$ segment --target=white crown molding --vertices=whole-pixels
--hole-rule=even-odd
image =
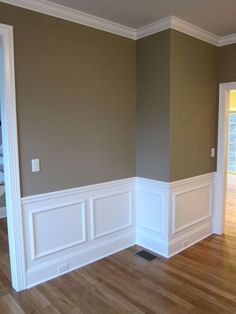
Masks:
[[[167,17],[160,20],[136,29],[132,28],[101,18],[76,10],[45,0],[0,0],[0,2],[13,5],[62,19],[87,26],[135,40],[137,40],[168,29],[174,29],[181,32],[203,41],[219,47],[236,43],[236,34],[233,34],[221,37],[207,31],[199,27],[187,22],[173,16]]]
[[[220,37],[218,44],[219,48],[220,47],[236,43],[236,33],[234,34],[233,34],[226,36]]]
[[[136,39],[140,39],[148,36],[162,31],[171,28],[171,21],[172,17],[168,17],[163,19],[162,19],[153,23],[149,24],[137,29],[136,32]]]
[[[172,16],[169,17],[165,18],[153,23],[147,25],[136,30],[136,39],[138,39],[157,33],[167,29],[174,29],[181,32],[209,43],[218,46],[219,38],[218,36],[202,29],[194,25]]]
[[[55,17],[87,26],[115,34],[132,39],[136,40],[136,30],[126,26],[121,25],[117,23],[106,20],[92,15],[57,4],[44,0],[0,0],[0,1],[4,3],[13,5],[34,11]]]
[[[219,38],[220,37],[203,29],[199,27],[172,16],[171,19],[171,28],[196,38],[214,45],[218,46]]]

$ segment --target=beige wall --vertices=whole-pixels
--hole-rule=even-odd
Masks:
[[[170,122],[169,118],[170,112],[170,29],[142,39],[137,41],[137,176],[159,180],[168,181],[169,177],[169,146],[170,136],[169,138]]]
[[[217,85],[217,47],[209,44],[187,35],[174,30],[171,33],[171,131],[171,151],[170,174],[170,181],[173,181],[198,175],[211,172],[215,170],[215,159],[212,159],[210,155],[211,147],[216,147],[217,121],[218,102],[217,97],[218,88]]]
[[[218,48],[219,50],[219,68],[218,79],[219,83],[225,83],[229,82],[236,81],[236,44],[232,44],[232,45],[225,46]]]
[[[216,147],[217,113],[217,55],[217,48],[209,44],[174,30],[168,30],[137,41],[137,175],[143,177],[164,181],[173,181],[215,171],[215,160],[210,157],[211,147]]]
[[[23,196],[47,192],[135,176],[135,135],[136,59],[135,42],[125,38],[30,11],[0,3],[0,23],[14,25],[17,107],[19,134],[20,162],[22,192]],[[30,159],[38,156],[41,161],[41,172],[32,174]]]
[[[16,77],[17,107],[19,134],[21,179],[23,196],[47,192],[134,176],[138,176],[165,181],[172,181],[206,173],[216,170],[214,161],[210,156],[211,147],[216,146],[218,95],[217,68],[219,82],[226,82],[236,80],[236,67],[235,63],[236,45],[218,48],[174,30],[168,30],[141,39],[136,42],[125,38],[23,9],[0,3],[0,23],[14,25]],[[41,161],[41,172],[32,174],[30,167],[30,160],[38,156]]]

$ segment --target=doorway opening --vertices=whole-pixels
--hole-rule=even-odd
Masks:
[[[218,134],[217,163],[217,168],[215,190],[215,202],[214,225],[214,232],[220,235],[224,233],[236,236],[236,82],[220,84],[219,103]]]
[[[225,219],[225,234],[236,236],[236,90],[230,90],[229,95],[229,106],[228,129],[228,134],[227,165],[227,169],[226,190],[226,196]]]

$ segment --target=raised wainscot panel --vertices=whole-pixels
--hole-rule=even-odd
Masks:
[[[163,220],[164,216],[164,198],[162,194],[146,191],[140,191],[140,199],[139,197],[140,204],[138,204],[138,208],[137,219],[139,227],[142,227],[156,232],[161,233],[163,232],[164,222]]]
[[[129,192],[123,192],[116,194],[111,194],[105,195],[90,199],[90,208],[91,230],[91,239],[95,239],[115,232],[126,228],[132,226],[132,192],[128,191]]]
[[[84,200],[68,203],[58,206],[54,206],[35,211],[29,211],[29,224],[31,237],[30,238],[31,256],[32,260],[38,259],[46,256],[85,242],[86,238],[85,204]]]
[[[212,188],[210,184],[206,184],[183,190],[173,194],[172,209],[172,235],[191,226],[201,222],[211,217],[212,197]]]

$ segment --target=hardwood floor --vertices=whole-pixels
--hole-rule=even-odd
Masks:
[[[97,262],[41,285],[18,294],[11,288],[9,272],[9,261],[7,245],[6,221],[0,219],[0,313],[43,313],[47,314],[62,313],[70,314],[81,313],[111,313],[168,313],[172,314],[185,313],[236,313],[236,237],[228,235],[224,236],[212,236],[206,239],[168,260],[162,258],[153,262],[149,263],[133,255],[140,248],[136,246]]]
[[[231,235],[236,236],[236,175],[228,174],[227,179],[228,183],[227,186],[226,205],[225,228],[225,233]]]

